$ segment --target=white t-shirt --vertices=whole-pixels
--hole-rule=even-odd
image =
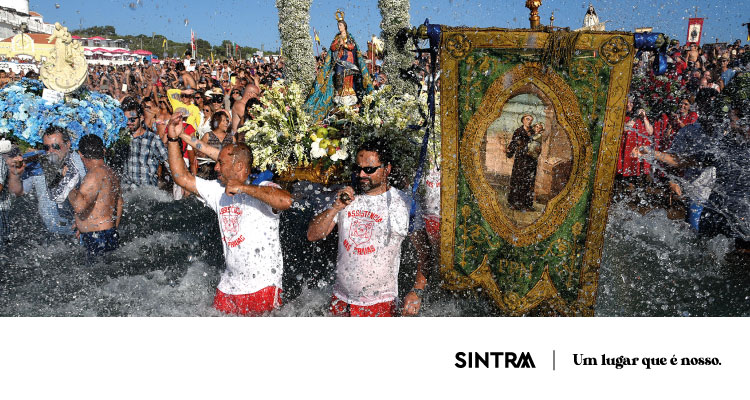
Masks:
[[[206,201],[206,205],[217,212],[222,238],[226,269],[221,276],[218,289],[224,293],[234,295],[254,293],[268,286],[282,287],[283,263],[279,235],[279,217],[269,205],[251,196],[244,194],[230,196],[225,193],[225,187],[215,180],[206,180],[196,177],[196,187],[200,196]],[[261,186],[279,187],[274,182],[261,182]]]
[[[408,232],[411,197],[397,189],[391,188],[386,192],[377,196],[357,195],[352,203],[336,215],[335,221],[338,225],[339,238],[335,285],[333,291],[335,296],[349,304],[365,306],[394,300],[398,294],[398,274],[400,263],[401,245]],[[418,205],[414,221],[416,229],[421,229],[423,225],[421,210]]]
[[[440,216],[440,203],[441,197],[440,193],[441,187],[441,172],[436,168],[432,168],[428,173],[425,180],[424,212],[425,215]]]

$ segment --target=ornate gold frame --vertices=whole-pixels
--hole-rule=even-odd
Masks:
[[[589,32],[581,34],[576,44],[576,50],[600,52],[602,58],[611,69],[603,131],[598,155],[580,277],[580,290],[574,303],[568,303],[562,299],[551,281],[546,269],[537,283],[522,299],[513,293],[503,294],[494,279],[486,259],[468,277],[454,267],[459,160],[463,160],[465,155],[459,152],[459,115],[458,110],[459,62],[475,48],[541,49],[545,47],[550,34],[546,32],[492,28],[455,28],[442,26],[440,61],[443,71],[441,79],[442,100],[441,105],[442,136],[441,235],[441,253],[440,268],[444,287],[455,290],[466,290],[480,287],[491,297],[498,307],[513,315],[522,315],[544,302],[561,315],[593,316],[604,235],[615,170],[617,154],[623,129],[626,101],[631,75],[631,63],[633,56],[633,35],[627,32]],[[575,185],[568,181],[566,189]]]
[[[520,247],[526,246],[547,238],[556,231],[565,219],[573,206],[578,202],[586,187],[592,155],[591,141],[581,115],[577,100],[574,94],[561,78],[553,71],[544,72],[540,64],[528,63],[516,67],[494,81],[486,92],[482,102],[466,126],[460,148],[460,159],[464,167],[470,187],[479,200],[478,205],[484,217],[490,224],[494,231],[513,246]],[[572,144],[573,164],[570,177],[562,192],[549,201],[542,215],[530,225],[519,228],[506,216],[483,171],[481,153],[473,150],[479,148],[489,126],[502,114],[505,103],[519,93],[519,89],[528,84],[535,85],[552,103],[558,122]]]

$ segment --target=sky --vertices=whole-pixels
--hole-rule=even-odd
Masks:
[[[242,45],[274,50],[279,48],[278,15],[274,0],[212,0],[208,1],[144,0],[68,0],[38,1],[30,0],[30,9],[43,15],[46,22],[60,22],[71,30],[98,25],[114,25],[118,34],[164,34],[171,40],[188,42],[192,28],[198,37],[218,46],[225,38]],[[747,29],[740,24],[750,21],[750,0],[592,0],[601,21],[608,21],[607,30],[633,31],[636,27],[653,27],[655,32],[661,32],[684,43],[686,38],[688,18],[698,15],[705,18],[703,42],[724,42],[739,39],[746,43]],[[525,0],[411,0],[411,25],[419,25],[428,17],[431,23],[452,26],[467,26],[513,28],[529,28],[529,10],[525,8]],[[312,0],[310,26],[318,30],[323,46],[328,46],[336,32],[334,12],[338,9],[344,11],[350,32],[361,47],[373,35],[380,35],[380,15],[376,0]],[[539,11],[542,23],[548,25],[550,15],[554,10],[555,26],[581,27],[589,1],[577,0],[544,0]]]

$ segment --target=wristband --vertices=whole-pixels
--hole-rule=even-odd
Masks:
[[[178,138],[174,138],[168,137],[168,142],[179,142],[180,140],[178,136]]]

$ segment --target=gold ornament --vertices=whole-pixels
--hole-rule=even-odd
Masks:
[[[337,10],[335,13],[335,17],[338,23],[344,21],[344,12],[339,9],[337,9]]]
[[[55,40],[55,50],[45,62],[40,71],[40,78],[48,88],[64,93],[69,93],[77,89],[86,79],[88,73],[86,60],[80,43],[73,40],[68,30],[59,23],[55,23],[55,31],[48,39],[48,44]]]

